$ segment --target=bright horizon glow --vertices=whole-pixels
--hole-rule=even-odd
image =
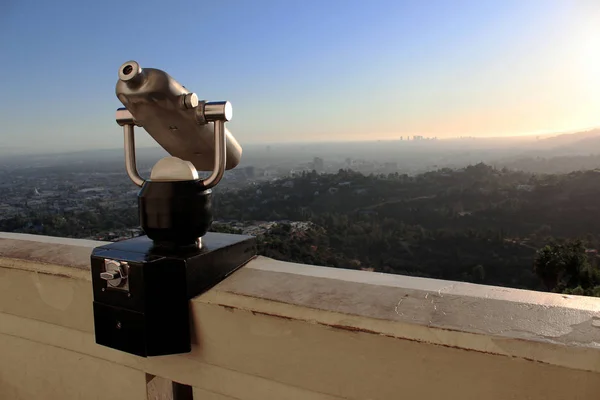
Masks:
[[[0,93],[0,147],[25,147],[35,150],[111,148],[122,147],[121,131],[114,121],[114,111],[120,105],[114,94],[118,66],[132,58],[145,67],[162,68],[203,99],[232,101],[235,113],[230,128],[241,144],[391,140],[416,134],[443,139],[464,136],[487,137],[519,137],[588,130],[600,126],[600,11],[598,0],[431,1],[427,2],[375,1],[369,3],[343,0],[292,2],[273,1],[203,3],[189,0],[171,4],[155,0],[131,1],[125,11],[121,3],[113,0],[91,3],[69,0],[58,2],[9,0],[0,3],[0,63],[6,80]],[[147,134],[138,134],[136,139],[142,147],[154,144]]]

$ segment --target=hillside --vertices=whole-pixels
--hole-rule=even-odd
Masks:
[[[580,147],[587,142],[596,140],[600,138],[600,128],[595,129],[579,132],[561,134],[543,139],[536,142],[536,146],[542,149],[550,149],[564,146],[567,147]]]
[[[600,228],[593,217],[600,212],[600,206],[596,200],[600,195],[600,173],[591,171],[560,175],[536,176],[531,174],[498,170],[483,164],[459,170],[441,170],[412,177],[395,174],[368,177],[348,171],[330,175],[305,174],[298,177],[273,182],[237,192],[220,193],[216,199],[217,216],[223,224],[237,230],[249,225],[240,221],[311,221],[318,228],[303,232],[288,242],[285,238],[286,232],[295,231],[282,222],[280,231],[266,231],[262,251],[267,255],[286,260],[348,268],[367,268],[375,271],[460,280],[534,289],[541,289],[540,282],[533,273],[532,264],[536,251],[553,238],[583,238],[591,249],[600,247]]]
[[[595,219],[600,213],[600,172],[592,170],[561,175],[540,175],[494,168],[481,163],[460,169],[442,169],[413,176],[396,173],[366,176],[350,170],[341,170],[335,174],[303,173],[294,177],[279,179],[234,190],[219,185],[214,194],[215,231],[242,232],[258,236],[260,254],[283,260],[308,264],[481,283],[530,289],[544,289],[543,283],[534,272],[533,264],[538,250],[554,240],[581,239],[585,248],[576,243],[567,247],[586,254],[592,269],[598,266],[597,250],[600,246],[600,226]],[[61,236],[109,239],[116,237],[114,232],[134,232],[137,224],[136,207],[114,208],[114,203],[89,198],[83,211],[61,211],[26,208],[17,216],[0,220],[0,230]],[[132,204],[132,195],[122,198]]]

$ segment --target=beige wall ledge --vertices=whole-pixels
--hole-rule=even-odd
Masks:
[[[147,373],[193,386],[198,398],[233,399],[336,399],[432,398],[439,395],[447,399],[495,399],[518,398],[538,399],[591,398],[600,393],[600,299],[545,293],[437,280],[292,264],[259,257],[204,294],[192,300],[194,347],[190,354],[143,359],[96,345],[93,338],[92,297],[88,265],[91,250],[102,242],[0,233],[0,346],[12,355],[0,361],[0,398],[7,387],[1,377],[12,372],[11,357],[15,360],[31,358],[26,342],[48,353],[47,359],[75,354],[104,371],[106,365],[119,364],[116,369],[138,381]],[[34,393],[37,385],[15,378]],[[137,387],[132,389],[131,398],[143,398]],[[44,373],[44,363],[37,363],[39,375]],[[59,391],[64,398],[81,398]],[[80,368],[74,363],[60,368]],[[22,386],[11,384],[17,394]]]

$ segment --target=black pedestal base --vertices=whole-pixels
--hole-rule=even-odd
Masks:
[[[172,249],[155,247],[150,239],[144,236],[95,248],[91,256],[96,343],[143,357],[190,352],[189,300],[217,284],[256,255],[255,239],[249,236],[208,233],[202,239],[202,248],[184,248]],[[105,271],[106,260],[114,260],[125,264],[127,271],[127,285],[115,288],[108,285],[106,280],[100,279],[100,274]]]

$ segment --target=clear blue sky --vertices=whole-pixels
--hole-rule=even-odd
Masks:
[[[121,146],[121,130],[114,122],[114,110],[120,105],[114,94],[118,65],[133,58],[143,66],[164,69],[201,98],[232,101],[235,115],[230,127],[241,143],[298,141],[386,139],[414,133],[442,137],[465,135],[512,135],[576,129],[600,125],[600,0],[408,1],[147,1],[60,1],[0,0],[0,70],[3,79],[0,94],[0,145],[47,149],[104,148]]]

